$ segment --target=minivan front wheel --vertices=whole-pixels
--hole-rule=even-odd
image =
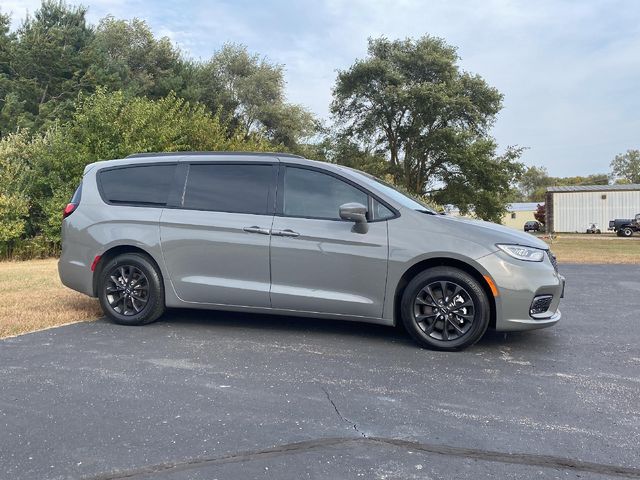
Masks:
[[[111,260],[101,270],[98,282],[98,293],[101,306],[106,316],[116,323],[127,325],[142,325],[150,323],[158,319],[164,311],[164,291],[160,275],[156,268],[145,256],[134,253],[127,253],[118,256]]]
[[[485,332],[489,324],[490,316],[489,302],[485,291],[475,278],[463,271],[452,267],[435,267],[426,270],[414,277],[405,288],[401,302],[401,315],[404,326],[409,333],[421,346],[441,350],[457,350],[465,348],[477,342]]]

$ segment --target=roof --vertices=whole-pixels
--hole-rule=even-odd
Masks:
[[[259,156],[285,157],[304,158],[298,155],[288,153],[270,152],[253,152],[231,151],[177,151],[175,152],[148,152],[131,154],[125,158],[159,157],[192,156],[209,156],[222,155],[227,156],[231,155],[252,156],[252,155]]]
[[[587,185],[565,186],[557,186],[547,187],[547,192],[595,192],[618,191],[636,191],[640,190],[640,184],[616,184],[614,185]]]
[[[235,161],[248,162],[272,161],[267,159],[274,158],[273,162],[276,163],[281,161],[307,165],[315,165],[322,162],[312,161],[296,155],[285,153],[263,152],[226,152],[220,151],[210,152],[206,152],[184,151],[186,152],[153,152],[133,154],[124,158],[98,161],[88,165],[85,168],[85,173],[89,170],[97,166],[104,168],[127,165],[154,163],[201,161],[203,162],[226,161],[231,158]]]
[[[507,205],[507,211],[511,212],[516,211],[533,211],[537,210],[538,205],[544,205],[544,202],[525,202],[523,203],[512,203]]]

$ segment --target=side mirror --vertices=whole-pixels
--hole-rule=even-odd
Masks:
[[[368,225],[366,216],[367,214],[367,208],[363,205],[359,203],[347,203],[339,206],[339,215],[341,219],[356,222],[352,230],[352,231],[363,234],[368,232]]]

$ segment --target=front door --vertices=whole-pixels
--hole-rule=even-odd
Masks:
[[[380,318],[382,314],[386,282],[388,250],[387,221],[371,222],[367,233],[358,233],[352,230],[355,223],[339,219],[339,206],[345,203],[354,202],[369,205],[368,193],[334,176],[320,170],[289,166],[283,169],[284,178],[280,183],[278,204],[279,214],[274,218],[271,240],[271,300],[273,308],[292,310]]]
[[[278,167],[270,164],[248,163],[194,163],[189,166],[182,208],[168,208],[163,211],[160,224],[160,233],[164,258],[172,284],[179,298],[187,302],[226,305],[260,307],[270,307],[269,232],[273,218],[273,198]]]

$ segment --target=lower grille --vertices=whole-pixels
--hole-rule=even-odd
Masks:
[[[534,318],[543,318],[549,316],[548,311],[553,299],[553,295],[541,295],[535,297],[530,307],[530,315]]]

